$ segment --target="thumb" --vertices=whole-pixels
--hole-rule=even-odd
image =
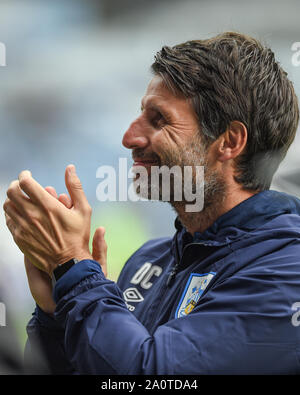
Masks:
[[[68,165],[66,169],[65,176],[65,182],[71,199],[75,208],[83,209],[89,206],[79,178],[78,177],[76,173],[76,170],[74,165]]]
[[[106,278],[107,276],[107,245],[104,238],[105,230],[105,228],[101,227],[100,227],[96,229],[93,239],[92,248],[92,255],[94,260],[98,261],[100,265],[105,276]]]

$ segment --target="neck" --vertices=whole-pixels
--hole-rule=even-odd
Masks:
[[[202,211],[198,212],[186,212],[186,202],[173,202],[172,205],[175,210],[176,211],[181,222],[188,232],[194,235],[195,232],[203,233],[207,229],[222,215],[229,211],[243,201],[253,196],[256,192],[243,190],[239,187],[229,192],[225,192],[206,204],[204,203],[204,207]]]

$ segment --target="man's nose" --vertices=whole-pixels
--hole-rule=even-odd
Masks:
[[[141,148],[145,148],[149,144],[149,140],[145,132],[145,125],[143,128],[142,122],[140,118],[137,118],[136,120],[132,122],[128,129],[125,133],[123,137],[122,143],[126,148],[130,149]]]

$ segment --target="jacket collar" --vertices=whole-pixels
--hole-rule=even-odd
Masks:
[[[272,190],[267,190],[256,194],[245,200],[218,218],[212,225],[202,233],[196,232],[194,236],[187,232],[186,228],[182,225],[178,217],[175,219],[175,226],[177,230],[176,236],[179,251],[181,252],[185,245],[192,242],[196,243],[200,243],[213,246],[219,246],[224,245],[241,238],[250,231],[258,228],[273,218],[283,214],[300,214],[300,200],[293,196]]]

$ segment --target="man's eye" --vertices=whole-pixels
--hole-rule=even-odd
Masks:
[[[155,127],[156,126],[162,126],[162,125],[164,122],[164,118],[162,114],[161,113],[157,113],[153,118],[152,121]]]

